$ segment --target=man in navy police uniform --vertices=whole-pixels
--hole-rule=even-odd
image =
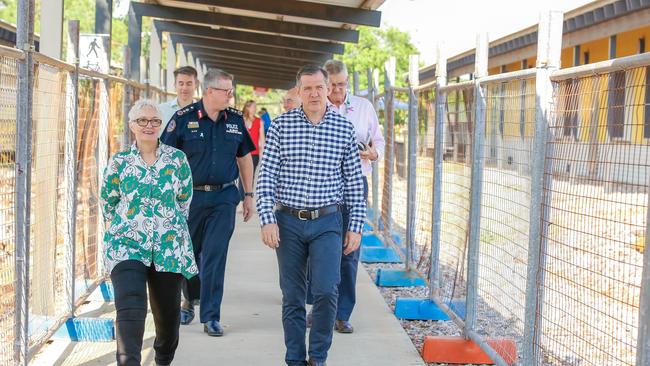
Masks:
[[[176,112],[168,124],[161,137],[162,142],[182,150],[187,156],[192,173],[194,190],[188,221],[195,256],[199,264],[199,275],[187,281],[183,287],[184,301],[181,308],[181,324],[188,324],[194,319],[194,305],[200,300],[200,320],[204,325],[204,331],[211,336],[223,336],[220,315],[227,253],[230,240],[235,226],[236,208],[241,199],[236,182],[240,174],[245,192],[243,207],[244,222],[248,221],[253,213],[253,195],[252,191],[253,165],[250,153],[256,148],[246,129],[241,112],[228,107],[233,90],[233,76],[219,69],[211,69],[204,75],[202,100]]]

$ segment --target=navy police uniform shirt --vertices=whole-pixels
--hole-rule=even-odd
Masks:
[[[214,185],[232,182],[239,177],[239,172],[236,157],[242,157],[254,150],[255,146],[245,126],[241,112],[232,108],[227,108],[219,113],[215,122],[209,118],[201,100],[178,111],[172,117],[160,138],[162,142],[181,150],[186,154],[192,173],[193,185]]]

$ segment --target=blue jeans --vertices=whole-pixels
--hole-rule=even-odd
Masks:
[[[337,311],[336,320],[349,321],[356,303],[356,282],[358,269],[358,265],[360,257],[360,248],[355,251],[346,255],[342,255],[340,271],[341,280],[338,288],[339,294],[337,305]],[[349,219],[349,212],[345,206],[343,207],[342,233],[343,239],[348,229]],[[313,298],[311,292],[311,283],[309,279],[308,281],[307,304],[313,304]],[[367,202],[368,196],[368,182],[366,177],[363,177],[364,187],[364,196]]]
[[[340,212],[324,216],[317,219],[304,221],[279,210],[276,214],[280,233],[280,245],[276,251],[280,276],[280,286],[283,294],[282,317],[286,350],[285,360],[288,366],[306,365],[306,317],[305,302],[307,291],[307,265],[311,271],[312,294],[314,299],[312,325],[309,340],[309,357],[315,361],[325,362],[332,341],[333,329],[337,308],[338,288],[340,277],[341,245],[342,239],[341,234],[342,216]]]

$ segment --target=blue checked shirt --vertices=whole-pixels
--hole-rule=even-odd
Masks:
[[[328,106],[322,121],[315,126],[309,121],[301,108],[294,109],[276,118],[268,131],[257,187],[257,208],[262,225],[276,223],[274,208],[276,203],[298,209],[314,209],[336,204],[346,204],[350,212],[349,231],[361,233],[365,217],[366,205],[363,194],[363,185],[360,160],[354,127],[351,122]]]

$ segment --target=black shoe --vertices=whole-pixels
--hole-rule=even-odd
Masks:
[[[355,332],[353,327],[348,321],[336,320],[335,325],[335,330],[340,333],[347,334]]]
[[[326,363],[323,361],[317,361],[310,359],[309,358],[308,365],[309,366],[326,366]]]
[[[214,320],[204,323],[204,332],[208,334],[209,336],[218,337],[223,336],[224,332],[222,327],[218,321]]]
[[[191,323],[195,316],[194,308],[192,307],[188,307],[190,308],[181,308],[180,313],[180,324],[185,325],[187,325]]]
[[[313,318],[312,311],[309,311],[306,317],[306,324],[307,328],[310,328],[312,326]]]

